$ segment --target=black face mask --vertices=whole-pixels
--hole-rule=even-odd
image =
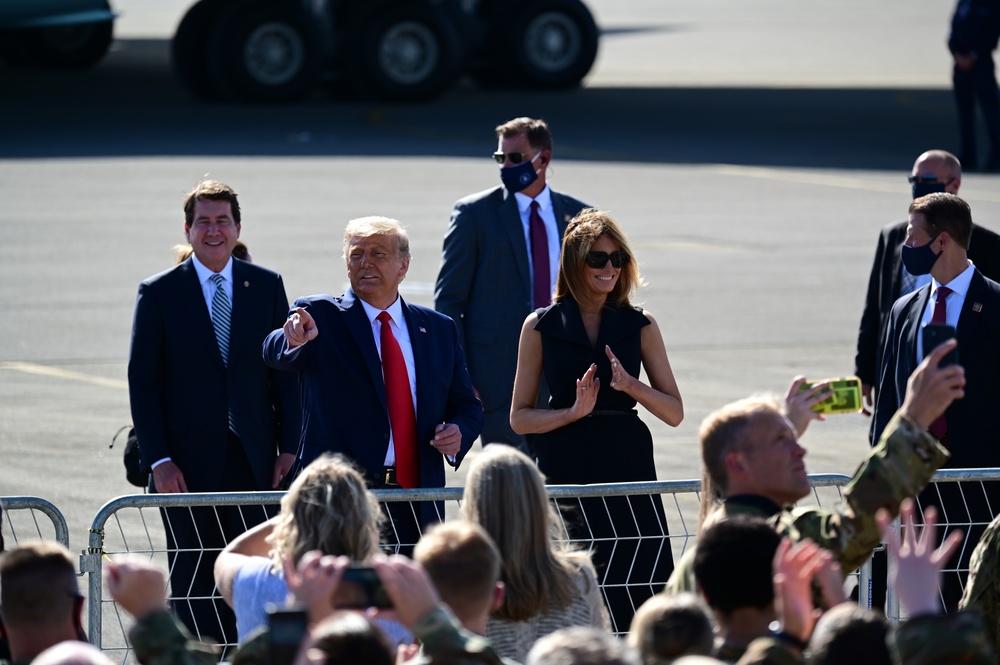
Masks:
[[[925,275],[930,273],[933,266],[941,255],[940,253],[935,254],[931,246],[937,238],[939,234],[932,237],[925,245],[914,247],[908,246],[904,244],[901,248],[900,258],[904,266],[909,273],[916,276]]]
[[[914,181],[911,185],[913,200],[929,194],[934,193],[945,192],[945,183],[939,182],[928,182]]]

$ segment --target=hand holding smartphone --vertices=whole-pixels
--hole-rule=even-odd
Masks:
[[[925,357],[930,354],[933,350],[949,339],[955,338],[956,334],[955,328],[949,325],[935,324],[927,324],[922,330],[922,336],[923,356]],[[938,366],[941,367],[958,364],[958,351],[957,347],[942,358]]]
[[[862,400],[861,380],[856,377],[842,378],[803,382],[800,387],[800,392],[806,392],[818,383],[828,382],[831,393],[827,398],[812,406],[812,411],[823,414],[831,414],[861,412],[863,407]]]

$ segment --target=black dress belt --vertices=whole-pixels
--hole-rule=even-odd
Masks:
[[[595,409],[586,417],[607,416],[620,416],[637,415],[637,410],[635,409]]]

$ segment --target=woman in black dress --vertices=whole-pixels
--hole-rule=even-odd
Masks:
[[[629,304],[641,282],[637,264],[624,234],[609,214],[588,208],[569,222],[564,239],[553,305],[528,315],[522,328],[510,422],[515,432],[531,435],[540,468],[550,484],[589,484],[656,480],[651,433],[635,412],[637,403],[668,425],[677,426],[683,418],[683,407],[659,328],[650,313]],[[650,595],[660,590],[674,567],[660,495],[585,499],[567,519],[571,538],[594,542],[594,558],[617,632],[627,631],[634,610]],[[543,376],[551,394],[548,409],[536,409],[536,399]],[[641,366],[646,372],[649,385],[639,379]]]

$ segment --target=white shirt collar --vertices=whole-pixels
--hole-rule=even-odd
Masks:
[[[514,194],[519,210],[524,216],[530,207],[532,201],[538,201],[540,210],[547,210],[551,205],[551,192],[547,184],[542,191],[534,198],[528,196],[522,193],[518,192]]]
[[[402,328],[405,324],[403,314],[401,297],[398,294],[396,299],[386,310],[390,315],[398,327]],[[374,307],[359,298],[370,323],[373,324],[377,317],[383,310]]]
[[[939,284],[936,279],[932,279],[932,297],[940,286],[944,286],[950,289],[953,293],[960,294],[963,299],[968,292],[975,269],[974,265],[970,261],[967,268],[948,283],[943,285]]]
[[[214,273],[200,262],[196,256],[192,254],[191,258],[197,274],[200,284],[203,284],[211,278]],[[224,268],[220,273],[226,281],[232,284],[232,270],[233,260],[230,256]]]

